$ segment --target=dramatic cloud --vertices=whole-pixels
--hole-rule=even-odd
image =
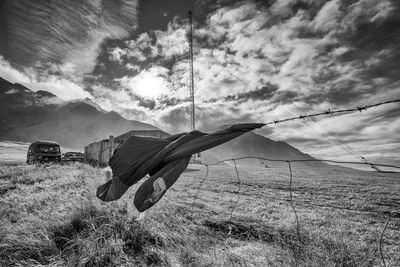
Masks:
[[[137,9],[137,1],[130,1],[126,0],[116,1],[89,0],[74,2],[60,0],[52,1],[6,0],[3,10],[7,27],[6,31],[7,49],[7,58],[13,61],[26,66],[33,66],[50,62],[65,66],[65,71],[81,74],[91,72],[94,68],[99,53],[100,45],[106,38],[118,38],[127,37],[135,25]]]
[[[64,100],[78,99],[82,98],[91,97],[91,95],[86,91],[78,84],[77,84],[72,81],[65,79],[60,78],[56,76],[48,76],[47,79],[39,81],[31,81],[31,83],[26,84],[26,86],[36,91],[39,90],[44,90],[50,92]]]
[[[76,83],[67,79],[61,78],[59,76],[51,75],[46,76],[38,78],[32,70],[28,69],[24,72],[16,69],[12,67],[10,63],[6,61],[0,55],[0,77],[1,77],[13,83],[18,83],[22,84],[35,91],[42,90],[47,91],[59,97],[64,100],[70,100],[78,98],[82,98],[91,97],[90,93],[84,90],[83,87]]]
[[[187,31],[186,27],[182,27],[182,25],[179,25],[174,21],[168,25],[168,28],[166,32],[160,31],[155,31],[155,37],[157,41],[156,46],[160,49],[159,53],[162,58],[169,60],[170,58],[184,55],[187,56],[188,54]]]
[[[12,67],[10,63],[7,61],[0,54],[0,71],[1,77],[13,83],[28,83],[31,79],[25,74]]]

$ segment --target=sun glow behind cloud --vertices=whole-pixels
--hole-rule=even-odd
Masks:
[[[155,99],[168,95],[170,93],[170,89],[168,81],[166,79],[168,76],[169,69],[158,67],[156,68],[151,68],[147,70],[141,72],[137,75],[132,77],[128,77],[126,76],[121,79],[116,80],[120,81],[123,86],[130,90],[130,92],[141,97]]]

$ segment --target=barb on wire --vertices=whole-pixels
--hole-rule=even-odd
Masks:
[[[365,107],[360,107],[358,106],[357,108],[359,112],[363,112],[361,111],[368,109]]]
[[[385,267],[386,267],[386,264],[383,252],[382,243],[383,237],[386,230],[388,226],[389,222],[391,218],[391,212],[389,212],[388,215],[388,217],[382,232],[380,236],[379,243],[379,247],[381,259],[384,266]]]
[[[292,186],[292,178],[293,178],[291,165],[290,161],[287,161],[289,168],[290,177],[289,184],[290,204],[292,208],[295,215],[296,222],[296,226],[297,236],[299,241],[301,240],[300,231],[300,226],[298,218],[297,212],[293,203]]]
[[[325,115],[332,115],[342,113],[347,113],[356,111],[360,111],[366,110],[370,108],[388,104],[393,103],[400,102],[400,99],[394,99],[396,100],[391,100],[383,102],[375,103],[376,104],[367,105],[360,107],[350,108],[346,109],[334,110],[329,109],[325,111],[316,113],[310,114],[301,115],[284,119],[279,120],[275,119],[272,121],[265,123],[265,125],[277,124],[279,123],[301,119],[320,116]]]
[[[266,168],[271,168],[269,166],[262,161],[260,160],[261,165]]]

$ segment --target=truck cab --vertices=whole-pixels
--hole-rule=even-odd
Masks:
[[[62,160],[66,161],[79,162],[83,162],[85,158],[83,153],[77,152],[66,152],[62,158]]]
[[[29,164],[41,163],[52,162],[60,162],[61,158],[61,153],[60,146],[56,142],[50,141],[37,141],[32,143],[29,147],[27,154],[27,159],[26,163]]]

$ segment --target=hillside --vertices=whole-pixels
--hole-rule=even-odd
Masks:
[[[283,141],[275,141],[260,135],[253,132],[249,132],[224,144],[217,147],[201,153],[201,160],[209,164],[222,160],[245,157],[257,157],[270,159],[287,160],[313,160],[314,158],[309,155],[302,152],[294,147]],[[262,161],[258,159],[244,159],[236,162],[238,165],[270,168],[279,167],[287,168],[287,162],[280,162]],[[295,167],[305,168],[324,169],[351,170],[353,169],[336,165],[332,165],[321,162],[306,162],[302,163],[291,163]],[[227,161],[227,165],[233,165],[233,161]]]
[[[130,130],[147,130],[158,129],[152,125],[132,120],[127,120],[115,112],[106,112],[89,99],[70,101],[63,101],[53,94],[43,91],[34,92],[25,86],[18,84],[14,84],[0,78],[0,140],[9,140],[26,142],[30,142],[41,139],[53,140],[67,147],[80,148],[89,143],[102,139],[111,135],[119,135]]]

